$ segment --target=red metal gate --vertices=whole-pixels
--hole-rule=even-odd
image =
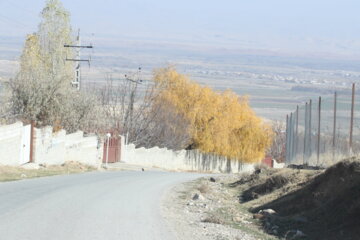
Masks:
[[[262,160],[262,164],[266,165],[271,168],[273,168],[273,160],[271,156],[267,156]]]
[[[109,162],[107,163],[113,163],[121,161],[121,146],[120,142],[121,142],[119,138],[114,138],[112,137],[108,139],[104,142],[103,159],[103,163]],[[108,161],[106,161],[107,155],[108,157]]]

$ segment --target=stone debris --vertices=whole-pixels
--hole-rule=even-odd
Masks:
[[[216,239],[221,240],[225,239],[234,240],[238,239],[247,240],[255,240],[259,237],[254,237],[250,233],[233,226],[235,225],[252,227],[252,222],[250,220],[252,215],[247,212],[239,212],[236,210],[237,196],[228,190],[226,185],[221,181],[223,177],[215,178],[208,177],[201,182],[180,185],[174,189],[175,194],[170,194],[171,197],[168,200],[168,214],[172,215],[173,223],[171,226],[176,226],[175,231],[179,240],[185,240],[189,239],[196,240],[211,240]],[[208,185],[207,191],[203,192],[199,188],[204,185]],[[213,184],[208,184],[210,182]]]
[[[253,214],[253,219],[256,219],[261,220],[265,218],[266,217],[262,214],[258,213],[257,214]]]
[[[306,238],[307,235],[305,234],[300,230],[291,230],[286,233],[285,238],[287,240],[297,240]]]
[[[210,182],[216,182],[216,179],[214,177],[210,177]]]
[[[271,215],[276,214],[276,213],[277,212],[272,209],[264,209],[266,210],[261,210],[260,209],[259,214],[267,215]]]
[[[201,194],[197,193],[193,195],[195,196],[192,197],[192,200],[204,200],[205,199]]]

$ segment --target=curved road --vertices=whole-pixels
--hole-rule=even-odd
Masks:
[[[165,190],[178,183],[195,179],[202,176],[196,174],[155,172],[97,172],[84,174],[65,176],[48,177],[0,184],[0,233],[1,239],[22,240],[98,240],[126,240],[130,239],[139,240],[170,240],[174,238],[164,222],[160,215],[160,201]]]

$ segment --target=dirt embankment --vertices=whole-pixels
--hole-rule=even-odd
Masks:
[[[182,228],[182,232],[190,230],[197,239],[274,239],[294,240],[298,239],[319,240],[360,240],[360,159],[347,159],[325,170],[285,169],[276,169],[260,168],[254,173],[250,175],[234,175],[218,176],[213,179],[205,178],[184,185],[172,196],[169,209],[176,212],[174,219]],[[180,224],[178,219],[182,219]]]
[[[348,159],[337,164],[318,174],[305,181],[299,181],[290,191],[286,190],[287,183],[282,187],[284,194],[270,201],[265,201],[261,206],[257,206],[251,209],[253,213],[257,213],[261,210],[266,209],[272,209],[277,213],[265,216],[261,219],[265,230],[281,237],[286,237],[294,233],[299,230],[303,233],[301,237],[302,239],[355,240],[360,239],[360,161],[356,159]],[[267,183],[271,179],[285,177],[281,174],[270,176],[266,181]],[[263,183],[251,187],[256,191],[260,186],[267,185]],[[294,170],[295,174],[294,178],[302,174],[300,170]],[[272,186],[266,188],[271,192]],[[293,182],[293,177],[288,180]],[[278,186],[283,184],[274,184]],[[277,231],[270,231],[275,229]]]
[[[212,181],[208,178],[204,178],[177,186],[173,190],[168,193],[163,205],[163,216],[168,220],[169,226],[173,229],[178,240],[237,240],[262,240],[264,239],[273,240],[273,237],[268,237],[261,231],[259,231],[259,227],[252,224],[252,214],[237,204],[237,193],[225,185],[224,182],[230,180],[226,176],[213,178]]]

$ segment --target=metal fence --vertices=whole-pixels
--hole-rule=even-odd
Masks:
[[[310,100],[301,106],[297,106],[295,111],[287,115],[286,136],[286,162],[288,165],[293,164],[326,167],[335,163],[347,157],[358,155],[360,152],[360,101],[357,102],[355,88],[355,83],[348,91],[335,92],[332,98],[319,98],[314,100]]]

